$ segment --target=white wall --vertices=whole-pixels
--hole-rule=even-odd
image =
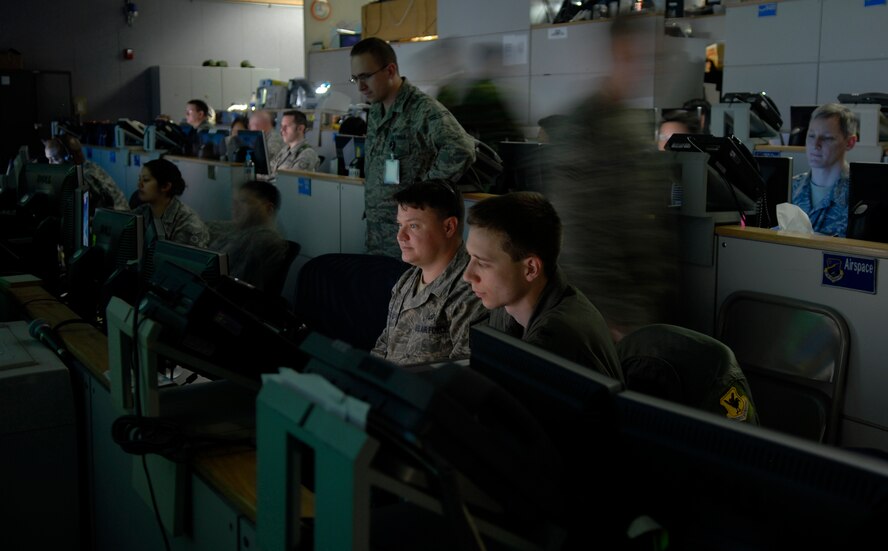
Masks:
[[[148,68],[154,65],[200,65],[207,59],[224,60],[234,67],[247,58],[255,67],[279,67],[282,80],[304,75],[303,8],[197,0],[154,0],[136,1],[140,13],[131,28],[126,25],[123,2],[115,0],[62,1],[58,0],[34,0],[0,2],[0,49],[13,48],[23,52],[26,69],[71,71],[73,96],[86,99],[85,119],[115,119],[123,116],[145,121],[150,116],[151,92]],[[135,49],[135,60],[125,61],[122,53],[125,48]]]

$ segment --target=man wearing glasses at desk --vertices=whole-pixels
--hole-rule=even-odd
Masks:
[[[395,52],[389,44],[378,38],[367,38],[356,44],[350,52],[352,73],[351,80],[370,104],[365,157],[365,213],[367,221],[367,253],[401,257],[396,238],[398,228],[394,221],[398,206],[391,196],[415,181],[442,180],[456,183],[474,161],[474,142],[447,109],[400,76]]]

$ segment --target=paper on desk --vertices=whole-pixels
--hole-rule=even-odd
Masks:
[[[776,206],[778,225],[781,230],[789,231],[798,233],[815,234],[808,215],[799,207],[790,203],[781,203]]]

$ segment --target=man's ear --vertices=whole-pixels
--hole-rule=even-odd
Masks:
[[[856,144],[858,140],[858,136],[856,135],[851,135],[846,141],[846,151],[849,150],[853,149],[853,148]]]
[[[445,218],[443,222],[443,226],[445,233],[446,237],[450,238],[454,236],[458,230],[459,226],[458,220],[456,216],[450,216]]]
[[[541,259],[536,255],[533,254],[524,259],[524,272],[525,278],[528,282],[532,282],[543,275],[543,264]]]

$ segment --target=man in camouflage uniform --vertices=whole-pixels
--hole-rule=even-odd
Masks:
[[[285,148],[284,142],[280,132],[276,132],[272,112],[261,110],[253,113],[250,117],[248,123],[249,130],[254,131],[262,131],[265,138],[266,159],[274,159],[281,150]]]
[[[450,112],[434,99],[420,91],[400,75],[394,50],[383,40],[369,37],[355,45],[351,51],[352,82],[357,83],[360,91],[371,105],[368,121],[365,158],[365,210],[367,222],[367,253],[401,256],[396,244],[397,226],[392,222],[398,208],[391,195],[416,181],[433,180],[457,181],[474,161],[474,141],[463,129]]]
[[[269,163],[269,177],[274,177],[278,170],[284,169],[308,171],[316,171],[320,161],[318,154],[305,140],[305,133],[308,123],[307,118],[302,112],[295,110],[283,112],[281,119],[281,135],[285,145]]]
[[[89,188],[91,208],[106,208],[118,210],[130,210],[128,200],[109,174],[96,164],[85,160],[79,140],[71,135],[65,135],[44,141],[45,154],[50,164],[72,163],[83,167],[83,181]]]
[[[442,181],[428,181],[407,186],[396,194],[398,232],[397,238],[402,260],[415,266],[404,273],[393,288],[386,325],[372,352],[376,355],[401,365],[424,364],[439,361],[469,358],[469,327],[487,317],[486,309],[461,277],[469,259],[462,241],[462,230],[464,206],[461,196],[451,183]]]

